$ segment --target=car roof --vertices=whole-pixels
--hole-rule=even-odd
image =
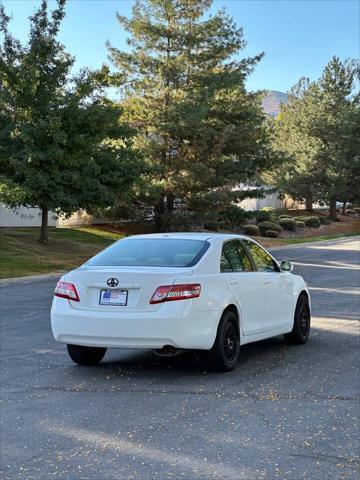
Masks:
[[[201,240],[203,241],[212,239],[223,240],[234,238],[249,238],[241,235],[233,234],[207,232],[165,232],[163,233],[155,233],[149,234],[135,235],[127,237],[128,239],[133,238],[142,239],[161,238],[184,239]]]

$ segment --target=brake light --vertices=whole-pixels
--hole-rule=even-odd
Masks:
[[[181,284],[177,285],[167,285],[158,287],[154,293],[150,301],[150,304],[154,304],[159,303],[170,301],[181,300],[199,297],[200,296],[201,286],[200,284]]]
[[[70,300],[79,302],[79,298],[75,285],[71,283],[63,282],[59,281],[61,282],[58,282],[55,288],[54,295],[58,297],[65,298]]]

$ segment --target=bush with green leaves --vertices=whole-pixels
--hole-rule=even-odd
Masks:
[[[275,214],[274,210],[270,208],[264,208],[256,212],[256,219],[257,223],[259,223],[265,221],[270,221],[274,218]]]
[[[215,221],[209,221],[205,223],[204,224],[204,228],[208,230],[214,231],[218,231],[219,229],[219,223]]]
[[[233,229],[244,224],[246,218],[246,214],[245,210],[240,207],[236,205],[231,205],[228,207],[220,213],[220,220],[227,226],[231,228],[229,229]]]
[[[353,208],[355,212],[359,215],[360,215],[360,207],[355,207]]]
[[[294,219],[290,218],[281,218],[279,221],[280,226],[285,230],[291,231],[295,231],[296,229],[296,222]]]
[[[297,228],[301,228],[299,229],[305,228],[305,222],[301,221],[295,221],[296,223]]]
[[[279,214],[279,219],[288,218],[293,218],[287,214],[281,214],[280,216]]]
[[[279,232],[274,230],[267,230],[265,233],[265,237],[274,238],[278,238],[279,236]]]
[[[321,224],[322,225],[327,225],[332,223],[332,222],[331,218],[324,216],[320,217],[318,217]]]
[[[321,224],[319,218],[316,216],[298,216],[300,217],[295,217],[295,220],[299,221],[303,221],[307,227],[318,228],[319,228]]]
[[[266,221],[258,223],[258,227],[259,227],[261,235],[264,236],[267,230],[272,230],[276,231],[280,233],[282,230],[281,226],[278,225],[278,224],[271,221]]]
[[[260,235],[260,231],[258,226],[253,224],[248,224],[243,227],[243,230],[244,234],[252,236],[258,236]]]

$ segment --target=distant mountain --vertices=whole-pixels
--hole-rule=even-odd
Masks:
[[[288,97],[286,93],[272,90],[268,90],[263,100],[262,105],[264,112],[268,115],[273,117],[277,116],[280,110],[280,105],[283,103],[287,103]]]

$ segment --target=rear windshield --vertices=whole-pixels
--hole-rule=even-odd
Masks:
[[[195,265],[200,259],[209,247],[209,243],[205,241],[180,239],[164,239],[154,238],[152,239],[126,239],[118,241],[111,246],[88,261],[85,265],[96,266],[137,266],[160,267],[189,267]]]

